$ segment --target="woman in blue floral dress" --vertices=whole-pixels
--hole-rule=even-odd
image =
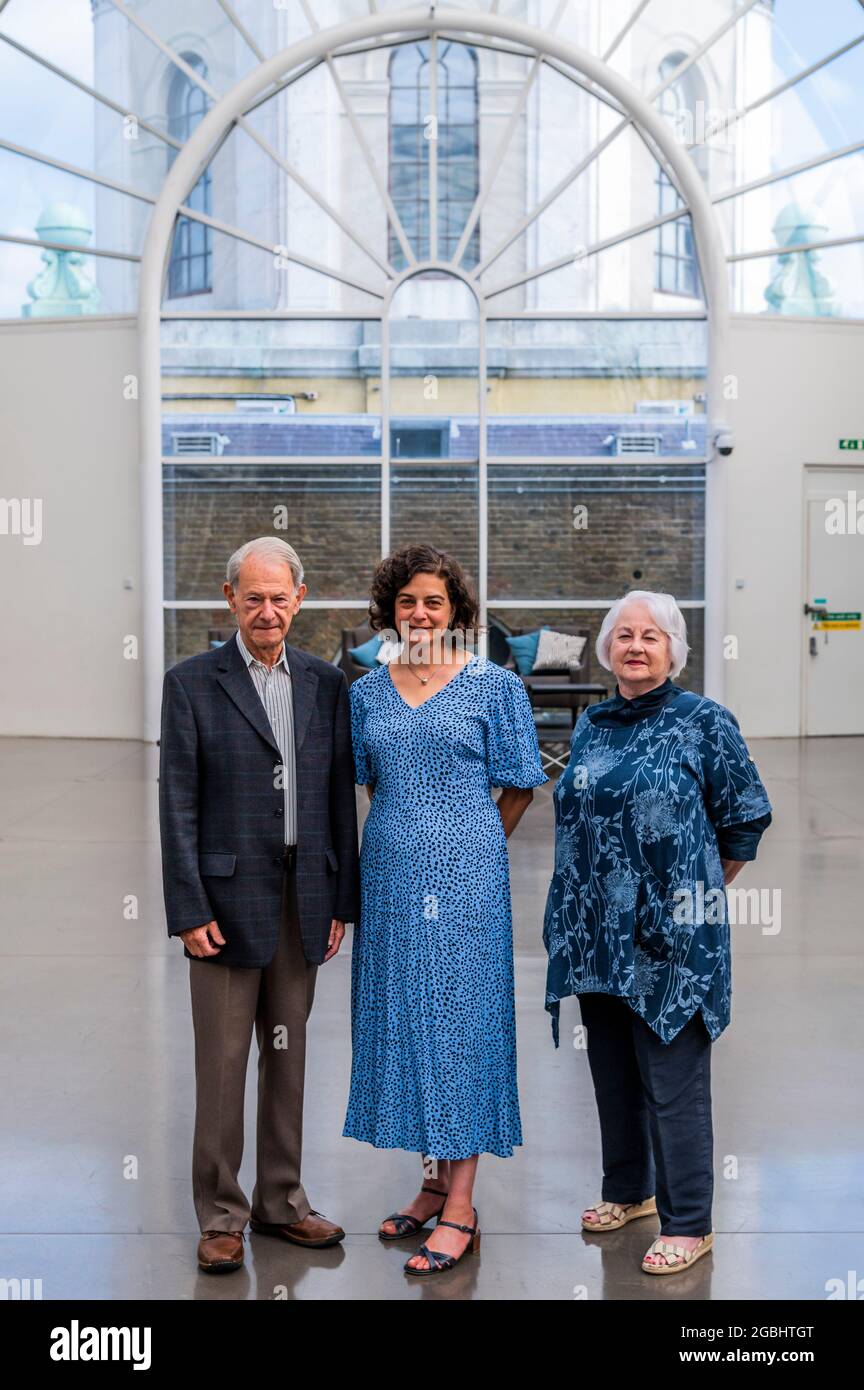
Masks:
[[[351,688],[352,732],[357,782],[367,786],[371,803],[361,846],[361,919],[352,954],[352,1075],[344,1134],[383,1148],[400,1148],[436,1157],[439,1169],[410,1205],[386,1218],[378,1232],[384,1241],[416,1234],[435,1214],[442,1217],[430,1238],[406,1264],[406,1273],[424,1275],[450,1267],[480,1240],[472,1192],[480,1152],[509,1157],[522,1140],[517,1085],[512,931],[507,840],[533,796],[531,789],[545,782],[528,694],[516,673],[468,654],[465,638],[476,625],[477,606],[456,562],[428,546],[410,546],[383,561],[372,580],[371,626],[405,635],[402,656],[354,682]],[[503,788],[496,804],[491,788]]]
[[[583,1213],[583,1229],[607,1232],[641,1216],[659,1214],[661,1231],[641,1265],[647,1273],[668,1274],[686,1268],[712,1247],[713,1175],[710,1068],[711,1045],[730,1021],[731,965],[725,887],[756,854],[760,836],[771,821],[771,805],[733,714],[722,705],[674,685],[688,652],[684,619],[672,596],[633,590],[609,609],[597,640],[597,659],[617,676],[616,696],[584,711],[573,733],[569,763],[555,787],[556,861],[544,915],[544,942],[549,956],[546,1004],[558,1046],[560,999],[578,994],[600,1121],[604,1172],[601,1200]]]

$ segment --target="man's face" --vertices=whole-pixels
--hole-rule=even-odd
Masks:
[[[227,583],[222,587],[231,611],[236,616],[242,639],[251,652],[271,653],[278,652],[307,591],[304,583],[295,588],[291,571],[287,563],[264,556],[250,556],[242,565],[235,589]]]

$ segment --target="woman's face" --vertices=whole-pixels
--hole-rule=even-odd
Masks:
[[[443,633],[448,627],[454,612],[454,607],[450,601],[444,579],[428,573],[417,573],[397,594],[394,607],[395,627],[401,637],[404,625],[408,624],[408,640],[412,643],[421,643],[429,640],[436,631]]]
[[[626,699],[625,686],[637,692],[651,689],[665,680],[669,673],[671,662],[669,637],[657,624],[648,606],[641,602],[634,602],[621,610],[611,635],[609,654],[613,672]]]

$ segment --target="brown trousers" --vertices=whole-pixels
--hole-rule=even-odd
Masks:
[[[219,964],[217,960],[190,959],[190,981],[195,1047],[196,1105],[193,1151],[193,1194],[200,1230],[241,1231],[251,1215],[265,1223],[289,1224],[302,1220],[311,1208],[300,1179],[305,1061],[306,1024],[313,1002],[317,968],[305,959],[300,941],[296,894],[296,869],[283,869],[282,919],[277,949],[268,967],[252,969]],[[253,1024],[258,1041],[257,1176],[251,1207],[237,1180],[244,1148],[244,1093]]]

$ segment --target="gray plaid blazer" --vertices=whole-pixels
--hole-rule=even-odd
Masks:
[[[274,775],[282,758],[260,699],[235,639],[220,647],[179,662],[164,676],[160,754],[159,799],[164,899],[169,937],[216,920],[227,944],[209,961],[246,967],[264,967],[273,957],[280,928],[284,838],[283,793]],[[355,787],[347,680],[339,668],[285,644],[293,691],[297,782],[297,896],[303,952],[310,962],[320,964],[326,954],[331,920],[359,921],[359,870]]]

